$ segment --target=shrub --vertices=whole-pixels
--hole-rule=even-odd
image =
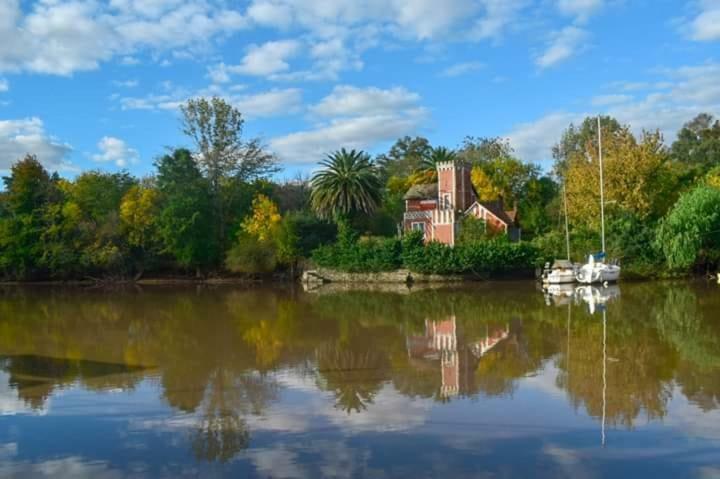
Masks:
[[[271,243],[259,241],[256,237],[246,234],[240,234],[236,243],[228,252],[226,260],[226,265],[229,270],[234,272],[250,274],[267,274],[273,272],[277,265],[277,260],[275,250]]]
[[[330,268],[348,272],[376,272],[393,270],[402,266],[401,254],[402,248],[399,240],[383,238],[371,238],[358,241],[340,241],[331,245],[322,246],[314,251],[312,258],[318,266]]]

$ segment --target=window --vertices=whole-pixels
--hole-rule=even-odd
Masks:
[[[422,231],[424,234],[425,230],[425,223],[423,222],[412,222],[411,227],[412,230],[415,231]]]
[[[449,209],[452,207],[451,204],[451,194],[449,193],[443,193],[441,199],[441,208],[444,209]]]

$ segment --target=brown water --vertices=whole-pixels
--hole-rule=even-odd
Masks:
[[[211,288],[150,288],[119,290],[0,288],[0,477],[309,477],[720,477],[720,285],[700,283],[644,283],[584,292],[573,297],[545,298],[532,283],[485,283],[460,288],[371,291]]]

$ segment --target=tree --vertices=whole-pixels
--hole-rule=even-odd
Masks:
[[[577,126],[571,123],[563,133],[560,141],[554,146],[552,150],[555,161],[554,169],[558,176],[564,177],[564,173],[570,159],[585,155],[588,148],[588,143],[594,145],[597,152],[597,117],[586,117],[581,124]],[[608,116],[602,116],[600,120],[602,127],[603,135],[611,135],[623,128],[616,119]]]
[[[226,199],[223,194],[223,184],[232,181],[243,182],[256,179],[277,171],[275,157],[264,150],[259,139],[243,140],[242,136],[244,123],[241,112],[221,98],[214,97],[209,100],[202,98],[188,100],[181,108],[182,116],[182,131],[194,141],[197,152],[196,158],[201,170],[207,178],[210,192],[215,210],[218,243],[223,250],[226,237]]]
[[[406,136],[397,140],[386,154],[378,155],[377,162],[379,170],[384,179],[394,176],[406,177],[417,171],[432,149],[428,140],[422,137],[412,137]]]
[[[708,261],[717,261],[720,253],[720,190],[702,185],[681,196],[672,209],[659,225],[657,236],[657,246],[664,253],[668,266],[673,269],[687,269],[694,265],[698,259],[704,259]]]
[[[685,166],[691,170],[691,174],[696,177],[703,174],[709,169],[720,164],[720,121],[714,119],[712,115],[705,113],[701,113],[692,120],[686,123],[678,133],[676,141],[671,145],[671,153],[673,160]]]
[[[361,151],[340,149],[319,164],[325,168],[315,174],[312,179],[311,205],[320,216],[326,218],[345,216],[360,213],[370,214],[378,208],[381,198],[381,184],[375,167],[367,154]]]
[[[514,152],[508,140],[499,137],[489,138],[466,136],[461,147],[457,154],[459,158],[474,166],[489,163],[500,158],[506,158],[514,156]]]
[[[282,219],[276,204],[265,195],[259,194],[254,199],[252,205],[252,213],[242,223],[242,228],[244,232],[255,237],[262,242],[270,241],[277,229]]]
[[[610,216],[613,210],[625,210],[637,215],[642,219],[661,217],[673,202],[677,194],[677,182],[659,132],[644,132],[639,139],[635,138],[628,127],[625,126],[618,130],[607,132],[603,126],[602,145],[603,153],[605,201],[610,207],[605,210]],[[568,211],[572,224],[598,229],[600,218],[599,177],[599,165],[597,141],[588,140],[583,151],[574,151],[566,160],[564,173],[567,187]]]
[[[188,268],[195,268],[199,275],[201,268],[206,268],[218,264],[220,254],[217,236],[213,234],[213,211],[208,194],[208,185],[197,166],[190,151],[183,149],[177,149],[170,155],[165,155],[155,163],[158,170],[156,181],[160,196],[160,213],[158,219],[158,232],[164,247],[164,251],[172,255],[180,266]]]
[[[502,192],[493,182],[490,176],[486,172],[484,168],[480,166],[474,166],[471,170],[471,180],[480,201],[492,201],[497,199],[502,196]]]
[[[457,154],[453,151],[445,147],[430,148],[423,158],[417,170],[410,176],[409,181],[412,184],[421,184],[435,182],[437,181],[437,166],[439,163],[454,162],[457,158]]]
[[[120,218],[128,243],[138,256],[138,268],[141,274],[148,259],[148,254],[157,249],[158,242],[157,231],[157,221],[159,202],[159,192],[152,185],[134,185],[124,196],[120,205]]]
[[[51,176],[34,156],[28,155],[22,160],[12,165],[10,177],[3,177],[6,190],[2,196],[2,205],[0,209],[0,272],[15,279],[25,279],[37,274],[42,267],[43,248],[42,239],[46,226],[46,214],[51,205],[59,200],[59,192],[57,188],[57,177]]]

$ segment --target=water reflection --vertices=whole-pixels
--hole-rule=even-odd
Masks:
[[[533,461],[550,460],[560,445],[544,443],[552,437],[575,455],[592,442],[592,430],[613,429],[613,442],[656,448],[665,435],[689,434],[666,425],[687,422],[687,414],[720,418],[720,296],[707,285],[685,283],[633,284],[603,288],[589,287],[538,294],[531,284],[504,283],[406,291],[319,291],[309,294],[289,289],[145,289],[138,291],[90,291],[47,289],[5,289],[0,295],[0,384],[0,443],[20,444],[29,455],[22,460],[34,466],[46,458],[80,457],[107,462],[127,474],[131,465],[150,460],[141,450],[153,444],[160,462],[171,459],[180,467],[217,464],[247,475],[297,476],[308,467],[327,465],[328,457],[298,446],[324,440],[339,447],[334,432],[357,437],[355,442],[340,441],[354,464],[368,454],[408,476],[422,465],[401,454],[382,456],[382,449],[400,447],[390,436],[370,437],[369,421],[384,431],[405,430],[402,440],[423,451],[430,436],[442,440],[449,474],[463,477],[467,451],[491,450],[503,457],[520,446],[509,437],[535,437],[522,451]],[[68,413],[76,423],[105,435],[107,411],[126,411],[115,419],[125,425],[124,436],[133,437],[133,454],[108,445],[96,456],[93,447],[59,442],[54,422]],[[481,420],[485,438],[489,429],[503,433],[503,439],[478,446],[475,429],[449,431],[443,424],[462,424]],[[694,444],[707,448],[720,438],[720,426],[714,439],[693,437]],[[32,422],[22,414],[31,409],[45,414]],[[686,468],[719,458],[707,453]],[[161,465],[145,464],[143,472],[152,477]],[[281,449],[284,459],[264,462]],[[49,444],[37,439],[37,433],[57,440]],[[284,473],[268,473],[285,461]],[[463,433],[473,448],[458,443]],[[14,471],[28,471],[9,459]],[[490,473],[508,466],[501,460]],[[553,461],[546,475],[558,473]],[[287,434],[303,434],[289,442]],[[605,464],[595,457],[593,468]]]

